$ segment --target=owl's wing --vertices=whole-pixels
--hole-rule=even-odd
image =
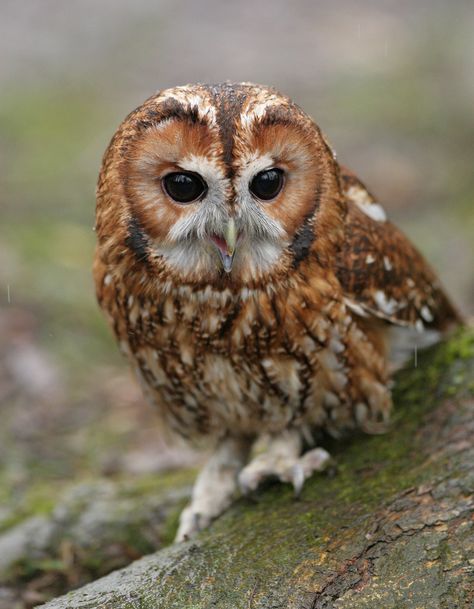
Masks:
[[[414,326],[419,330],[427,329],[442,330],[459,321],[460,317],[442,288],[435,274],[422,256],[410,242],[386,217],[383,209],[356,176],[344,168],[341,168],[342,187],[348,201],[348,213],[346,219],[345,241],[337,261],[337,274],[345,293],[347,306],[362,317],[376,317],[400,326]]]

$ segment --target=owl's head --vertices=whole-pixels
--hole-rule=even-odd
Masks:
[[[127,117],[115,135],[105,156],[98,188],[98,235],[103,248],[122,237],[121,252],[128,248],[148,270],[186,284],[253,285],[272,275],[282,275],[319,249],[319,259],[329,253],[341,220],[342,210],[339,194],[337,165],[332,152],[314,122],[292,101],[272,89],[257,85],[228,83],[216,85],[189,85],[165,90],[154,96]],[[112,223],[123,229],[116,232]]]

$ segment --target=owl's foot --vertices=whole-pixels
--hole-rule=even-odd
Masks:
[[[199,474],[193,488],[191,502],[181,513],[179,526],[175,541],[179,542],[192,538],[196,533],[205,528],[231,504],[237,489],[237,477],[247,458],[250,448],[250,443],[247,439],[225,438],[219,445],[214,453]]]
[[[272,438],[266,451],[256,456],[239,474],[239,486],[245,495],[257,489],[264,480],[276,478],[283,482],[293,484],[296,496],[300,494],[306,479],[316,472],[324,471],[330,463],[331,458],[328,452],[322,448],[314,448],[301,456],[302,446],[302,438],[297,430],[288,430]]]

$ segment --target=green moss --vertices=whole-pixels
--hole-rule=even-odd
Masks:
[[[20,523],[32,516],[47,515],[51,513],[54,507],[56,498],[62,485],[46,481],[37,481],[28,486],[28,488],[21,492],[17,492],[14,488],[14,483],[4,479],[0,481],[0,499],[3,495],[7,497],[13,512],[0,522],[0,533],[7,530]]]

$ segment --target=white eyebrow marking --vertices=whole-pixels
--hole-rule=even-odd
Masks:
[[[224,180],[227,178],[219,165],[210,157],[199,155],[191,154],[179,160],[179,166],[185,170],[197,173],[207,180],[218,181]]]
[[[216,124],[216,109],[209,98],[204,92],[196,91],[194,87],[190,86],[183,86],[174,88],[176,89],[163,91],[163,95],[158,100],[162,102],[168,99],[174,99],[189,109],[196,108],[198,112],[199,117],[208,121],[209,124],[214,125]]]
[[[254,176],[261,171],[268,169],[274,166],[275,161],[272,155],[267,153],[263,154],[259,154],[258,152],[252,152],[242,158],[241,162],[240,179],[242,187],[246,187],[246,184],[249,183]]]
[[[257,100],[252,103],[248,104],[241,114],[240,121],[243,128],[250,128],[254,121],[262,118],[269,107],[282,105],[283,101],[281,97],[274,94],[269,95],[266,91],[257,95]]]

